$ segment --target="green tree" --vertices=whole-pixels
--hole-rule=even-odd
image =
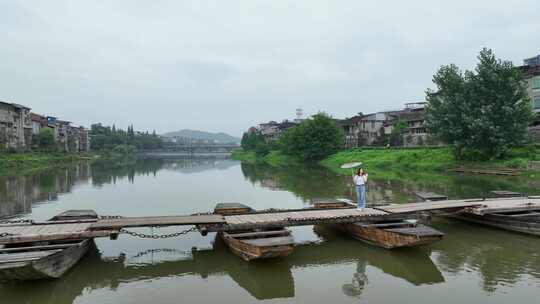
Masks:
[[[288,130],[280,137],[279,142],[282,151],[286,154],[307,160],[319,160],[338,151],[343,147],[344,137],[343,131],[331,117],[324,113],[320,113],[315,115],[310,119],[305,120],[299,125]]]
[[[490,49],[483,49],[478,56],[479,61],[474,71],[467,71],[463,72],[455,65],[442,66],[433,77],[433,81],[437,87],[435,91],[428,89],[426,93],[428,102],[427,113],[427,125],[431,132],[447,143],[454,145],[456,158],[485,159],[501,158],[510,147],[521,145],[527,140],[527,128],[533,117],[532,106],[527,94],[524,80],[521,71],[513,66],[511,62],[498,60]]]
[[[39,133],[38,138],[38,145],[40,149],[46,151],[50,151],[54,150],[55,146],[55,144],[54,133],[52,129],[48,128],[42,128]]]
[[[264,147],[267,143],[266,140],[263,135],[253,132],[251,133],[245,133],[242,138],[241,145],[244,150],[251,151],[258,150],[261,152],[266,149],[266,150],[269,149]],[[263,154],[265,153],[261,153],[259,154]]]

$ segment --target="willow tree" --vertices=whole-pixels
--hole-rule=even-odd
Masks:
[[[533,118],[532,106],[526,90],[524,79],[521,71],[510,62],[497,59],[491,50],[483,48],[478,57],[479,61],[474,71],[467,71],[463,72],[454,64],[441,67],[433,77],[433,81],[437,88],[436,90],[427,89],[427,125],[431,132],[447,143],[454,145],[456,158],[490,159],[503,157],[510,147],[524,144],[527,139],[527,128]]]

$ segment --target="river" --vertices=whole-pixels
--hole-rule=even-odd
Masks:
[[[540,238],[503,231],[436,217],[431,226],[447,234],[442,241],[424,247],[390,251],[370,246],[329,230],[309,226],[292,228],[298,246],[288,258],[247,263],[229,252],[213,233],[205,237],[195,232],[175,239],[148,240],[122,235],[118,240],[96,239],[96,248],[60,280],[0,284],[0,302],[14,304],[115,303],[309,303],[535,303],[540,296]],[[22,217],[45,220],[67,209],[93,209],[102,215],[138,216],[183,214],[210,211],[217,202],[241,202],[257,209],[306,207],[314,198],[333,197],[354,198],[348,176],[338,176],[324,168],[307,166],[281,168],[245,164],[229,159],[141,159],[121,165],[106,162],[82,163],[66,168],[50,170],[31,175],[0,177],[0,218],[15,218]],[[387,181],[372,175],[368,185],[368,203],[374,201],[413,202],[415,191],[430,191],[445,194],[452,198],[482,197],[492,190],[513,190],[531,194],[540,194],[540,182],[536,179],[450,175],[403,174]],[[183,227],[154,229],[156,233],[175,232]],[[152,232],[148,227],[141,232]]]

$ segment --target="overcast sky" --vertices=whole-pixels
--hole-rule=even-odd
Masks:
[[[224,131],[237,136],[250,126],[268,120],[292,119],[298,106],[308,115],[322,110],[338,118],[350,117],[359,112],[370,112],[400,108],[405,102],[423,100],[433,74],[441,64],[455,63],[464,68],[472,68],[481,47],[491,47],[498,56],[521,65],[523,59],[540,53],[540,1],[449,0],[409,1],[318,1],[314,0],[176,1],[89,1],[20,1],[0,0],[0,100],[28,105],[34,112],[54,116],[87,126],[93,122],[114,123],[122,129],[133,122],[135,129],[164,132],[187,128],[209,131]]]

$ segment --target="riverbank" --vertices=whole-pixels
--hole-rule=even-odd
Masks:
[[[34,152],[29,153],[0,153],[0,175],[13,175],[24,174],[59,166],[65,166],[77,161],[94,159],[98,157],[97,155],[90,153],[56,153]]]
[[[526,171],[528,162],[540,159],[540,150],[536,148],[533,147],[529,148],[515,148],[510,151],[506,158],[496,160],[484,161],[461,161],[455,159],[450,148],[400,149],[370,149],[362,150],[358,149],[339,152],[321,161],[322,165],[338,173],[347,174],[351,171],[339,168],[342,163],[359,161],[363,162],[365,167],[371,170],[384,172],[389,171],[414,172],[443,172],[453,168],[460,167],[482,169],[516,169]]]
[[[366,169],[380,176],[386,177],[407,172],[417,174],[426,174],[441,173],[453,168],[462,166],[467,168],[488,169],[518,169],[528,174],[527,169],[528,162],[534,160],[540,160],[540,150],[536,148],[515,148],[503,159],[491,161],[459,161],[454,158],[451,148],[428,148],[406,149],[387,149],[383,148],[377,149],[353,149],[341,151],[326,158],[318,163],[323,166],[339,174],[350,174],[350,170],[341,169],[340,166],[345,163],[361,161]],[[249,163],[265,163],[274,166],[282,166],[300,162],[277,151],[273,151],[263,157],[257,157],[254,152],[238,150],[233,153],[232,158]]]
[[[232,159],[241,161],[247,163],[251,164],[260,163],[265,163],[272,166],[276,167],[289,165],[301,163],[299,161],[278,151],[272,151],[264,156],[257,156],[255,152],[252,151],[236,150],[231,153]]]

